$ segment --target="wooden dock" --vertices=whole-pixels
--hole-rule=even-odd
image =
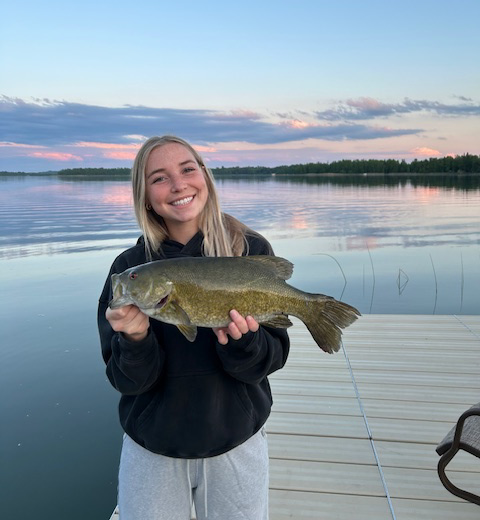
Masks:
[[[480,316],[364,315],[344,333],[343,351],[331,356],[320,352],[302,323],[295,319],[295,326],[290,329],[291,353],[285,368],[270,376],[275,405],[267,425],[270,454],[270,520],[302,519],[323,520],[479,520],[480,508],[457,498],[446,491],[441,484],[436,471],[438,459],[435,448],[465,409],[480,400]],[[450,465],[449,476],[458,485],[480,494],[480,460],[461,451]]]

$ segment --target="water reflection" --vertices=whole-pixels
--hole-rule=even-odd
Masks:
[[[67,182],[54,178],[43,177],[39,178],[29,177],[26,183],[25,178],[10,178],[10,182],[3,182],[0,198],[1,205],[0,218],[2,225],[2,233],[0,237],[0,258],[16,258],[27,255],[49,255],[67,252],[92,251],[115,247],[121,247],[132,242],[138,235],[138,229],[134,217],[131,200],[131,191],[127,183],[118,184],[110,181],[96,182]]]
[[[329,248],[333,250],[363,249],[389,246],[408,247],[440,243],[463,244],[471,243],[473,234],[478,240],[478,190],[466,199],[461,191],[455,193],[422,186],[418,188],[410,184],[377,187],[353,185],[341,186],[323,181],[315,184],[292,185],[291,181],[280,182],[276,179],[265,179],[252,185],[250,181],[234,181],[233,185],[227,182],[220,183],[220,190],[225,207],[250,225],[276,238],[296,238],[300,236],[321,237],[330,237],[331,241]]]
[[[428,279],[428,291],[440,293],[438,309],[444,306],[444,285],[456,292],[461,269],[464,274],[464,289],[460,305],[445,307],[450,312],[477,312],[480,306],[470,294],[468,283],[478,286],[480,227],[480,180],[469,177],[419,177],[415,178],[376,176],[361,177],[344,176],[338,177],[273,177],[218,179],[217,185],[224,209],[264,235],[275,245],[276,252],[293,260],[297,266],[294,277],[305,290],[315,290],[350,299],[365,312],[431,312],[431,306],[417,297]],[[100,251],[124,249],[134,244],[139,234],[133,213],[130,183],[126,180],[64,180],[53,177],[2,178],[0,198],[0,221],[2,228],[0,239],[0,261],[32,256],[52,256],[67,253],[90,252],[92,256]],[[331,256],[329,268],[317,256],[313,264],[312,257],[321,254]],[[343,287],[342,273],[347,278],[347,286]],[[374,304],[370,303],[373,287],[375,295]],[[437,276],[436,287],[432,275],[434,271]]]
[[[330,184],[340,186],[360,186],[364,187],[368,186],[373,187],[394,186],[392,187],[411,185],[415,187],[438,187],[442,189],[452,189],[465,191],[472,190],[478,190],[480,187],[480,176],[467,174],[454,176],[438,174],[420,175],[371,174],[357,175],[319,175],[311,174],[309,175],[279,175],[273,176],[269,175],[231,176],[219,177],[216,182],[230,182],[234,183],[246,180],[250,182],[261,183],[269,182],[274,178],[277,183],[317,185],[322,184]]]

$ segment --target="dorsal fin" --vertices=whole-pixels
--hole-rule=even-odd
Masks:
[[[276,276],[284,280],[286,280],[290,278],[293,272],[293,264],[289,261],[283,258],[269,255],[253,255],[244,258],[250,261],[261,263],[265,266],[270,268],[274,272]]]

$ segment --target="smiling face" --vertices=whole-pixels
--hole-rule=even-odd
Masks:
[[[152,210],[163,218],[171,238],[184,244],[198,232],[200,218],[208,198],[208,189],[206,184],[203,170],[189,150],[179,143],[168,143],[154,149],[149,156],[145,170],[146,192],[146,201],[152,206]]]

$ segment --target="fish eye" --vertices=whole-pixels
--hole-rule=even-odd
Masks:
[[[129,278],[132,280],[136,279],[138,277],[138,273],[134,271],[135,272],[133,272],[129,274]]]

